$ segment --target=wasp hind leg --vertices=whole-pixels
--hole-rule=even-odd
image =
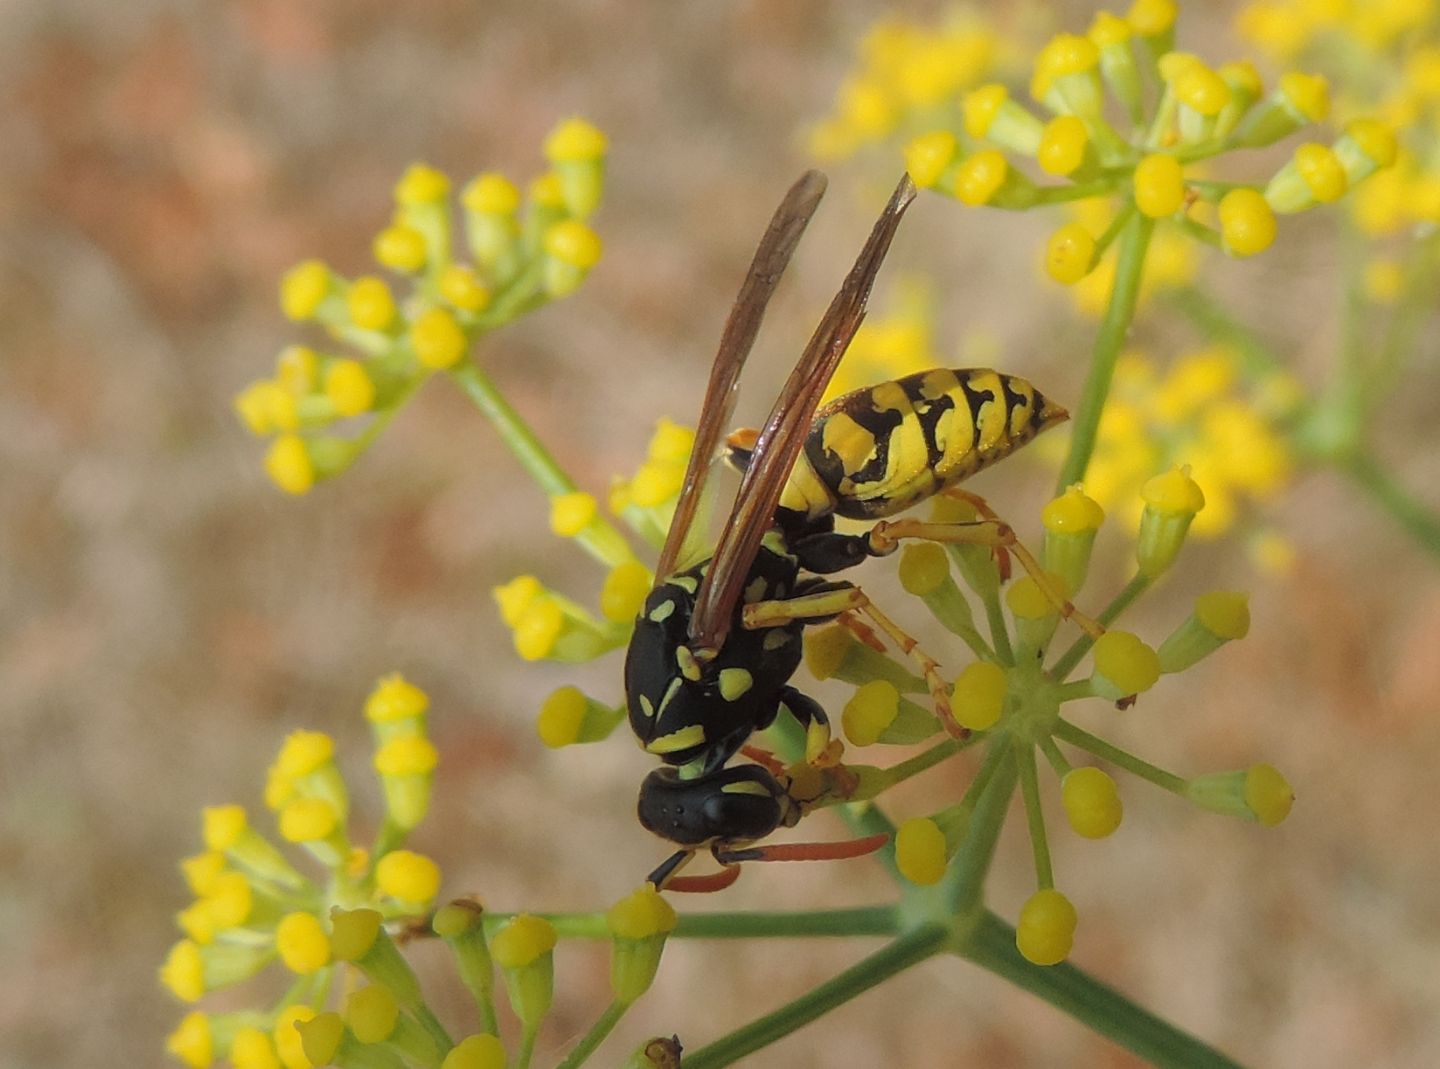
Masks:
[[[1003,565],[1004,553],[1012,556],[1019,562],[1044,596],[1063,618],[1071,620],[1093,639],[1105,634],[1104,626],[1077,608],[1029,550],[1017,538],[1012,527],[997,516],[982,499],[966,492],[951,489],[945,494],[971,503],[983,518],[969,522],[930,522],[909,518],[893,521],[882,521],[872,528],[868,537],[878,555],[893,551],[904,538],[922,539],[942,544],[979,545],[991,548],[1002,559],[1002,575],[1009,569]]]
[[[950,704],[949,686],[940,675],[938,662],[922,649],[916,640],[886,616],[859,587],[847,583],[833,588],[788,599],[757,602],[744,606],[742,620],[747,629],[778,626],[798,620],[811,622],[853,612],[863,615],[918,666],[929,690],[936,714],[949,734],[958,739],[968,738],[969,732],[955,720]]]

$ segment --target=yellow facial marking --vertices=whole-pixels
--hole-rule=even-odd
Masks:
[[[687,575],[679,575],[669,578],[668,583],[688,593],[694,594],[698,587],[698,582],[695,577]]]
[[[679,691],[683,684],[681,678],[675,677],[671,681],[660,701],[659,711],[663,714],[667,706]]]
[[[773,651],[790,642],[790,633],[782,628],[773,628],[767,630],[762,642],[762,648],[766,651]]]
[[[679,645],[676,649],[676,661],[682,675],[687,679],[693,681],[698,681],[701,675],[701,666],[687,646]]]
[[[743,668],[729,668],[721,671],[718,678],[718,685],[721,696],[727,701],[734,702],[753,686],[753,677],[750,671]]]
[[[748,604],[763,600],[767,595],[768,589],[765,579],[761,577],[757,577],[744,588],[743,601]]]
[[[666,600],[652,609],[647,618],[653,622],[660,623],[669,618],[675,610],[677,604],[672,600]]]
[[[665,754],[680,751],[700,744],[705,741],[704,725],[692,724],[667,735],[651,740],[645,747],[646,751],[653,754]]]
[[[763,784],[752,781],[739,781],[732,783],[726,784],[721,787],[721,793],[743,794],[770,797],[772,793],[765,788]]]
[[[653,704],[646,695],[642,694],[637,698],[642,712],[647,719],[653,719],[655,712]]]

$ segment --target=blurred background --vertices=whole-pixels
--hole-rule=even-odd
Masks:
[[[877,6],[861,2],[705,5],[606,2],[253,0],[226,2],[14,0],[0,6],[0,969],[0,1067],[161,1064],[163,1038],[183,1012],[154,981],[187,895],[174,863],[199,847],[199,807],[237,801],[259,813],[265,768],[286,733],[301,726],[333,732],[353,784],[370,783],[362,704],[376,677],[398,668],[432,695],[431,729],[442,755],[433,813],[412,842],[444,866],[446,895],[476,891],[492,909],[587,909],[620,898],[666,853],[633,822],[634,788],[651,763],[620,735],[597,746],[547,752],[531,727],[541,698],[564,682],[619,700],[619,655],[577,669],[519,661],[489,591],[521,571],[591,597],[601,577],[577,549],[548,535],[546,501],[464,399],[433,381],[353,470],[297,500],[280,494],[261,473],[262,446],[233,417],[232,396],[301,334],[276,306],[277,279],[294,262],[317,255],[348,275],[372,270],[370,238],[389,216],[393,180],[415,159],[464,178],[483,169],[537,175],[542,137],[559,119],[582,113],[610,135],[610,185],[596,224],[607,253],[581,292],[487,338],[475,355],[585,488],[634,469],[658,416],[693,422],[720,326],[768,212],[808,159],[802,132],[826,112]],[[1183,775],[1268,761],[1286,772],[1299,798],[1289,822],[1270,830],[1209,815],[1125,780],[1126,824],[1099,844],[1053,833],[1060,883],[1082,915],[1073,962],[1246,1063],[1277,1066],[1440,1065],[1440,849],[1433,789],[1440,752],[1440,573],[1435,562],[1334,475],[1301,477],[1267,511],[1294,551],[1285,575],[1258,570],[1236,539],[1188,545],[1177,577],[1138,607],[1131,626],[1158,641],[1205,588],[1251,590],[1252,635],[1118,715],[1100,703],[1084,725]],[[927,195],[914,208],[878,290],[881,305],[907,269],[933,273],[938,346],[947,362],[978,354],[1074,405],[1093,328],[1035,267],[1053,218],[972,211]],[[1136,1060],[1020,991],[960,962],[931,961],[748,1061],[755,1066],[1134,1065]],[[658,984],[596,1061],[611,1065],[647,1035],[675,1032],[696,1047],[815,985],[871,948],[843,942],[672,943]],[[831,190],[772,314],[742,394],[740,416],[760,419],[867,228],[894,162],[834,166]],[[1232,307],[1294,342],[1299,376],[1333,339],[1338,286],[1326,230],[1298,222],[1270,254],[1219,273]],[[893,893],[875,865],[858,862],[749,871],[731,892],[693,908],[796,908],[880,902]],[[1433,360],[1389,410],[1376,447],[1390,470],[1440,508]],[[537,1065],[583,1031],[608,996],[605,948],[565,943],[558,952],[557,1001]],[[1033,533],[1054,467],[1018,458],[976,480],[975,489]],[[991,881],[991,907],[1011,918],[1033,886],[1026,841],[1007,837]],[[1229,5],[1188,5],[1181,34],[1230,56]],[[952,762],[896,802],[904,817],[959,794],[970,770]],[[1126,535],[1106,529],[1095,590],[1124,581]],[[1053,26],[1083,28],[1093,4],[1048,4]],[[894,12],[923,21],[941,17],[939,4],[894,4]],[[1147,343],[1169,352],[1163,317],[1152,317]],[[891,569],[879,563],[865,584],[886,591]],[[893,611],[923,633],[917,603]],[[814,838],[839,837],[840,826],[818,818]],[[356,789],[359,820],[380,805]],[[1001,17],[1040,19],[1033,5]]]

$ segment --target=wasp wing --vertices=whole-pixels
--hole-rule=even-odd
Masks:
[[[733,409],[739,375],[752,347],[771,296],[826,188],[826,178],[814,169],[801,176],[789,190],[767,227],[727,320],[711,372],[698,423],[695,440],[676,508],[656,569],[656,582],[663,582],[673,573],[699,508],[706,481]]]
[[[710,565],[699,588],[689,630],[693,650],[719,650],[728,633],[735,604],[740,596],[764,535],[769,530],[781,493],[802,447],[821,396],[862,321],[870,290],[905,210],[917,193],[912,180],[905,174],[889,200],[851,270],[816,329],[761,430],[734,505]]]

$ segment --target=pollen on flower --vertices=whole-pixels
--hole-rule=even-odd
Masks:
[[[1084,123],[1077,115],[1060,115],[1047,123],[1042,134],[1037,159],[1039,166],[1047,173],[1058,176],[1067,176],[1077,170],[1084,161],[1086,148],[1089,142],[1089,135]]]
[[[402,223],[396,223],[378,232],[372,246],[372,253],[376,261],[383,266],[408,274],[416,273],[424,267],[428,258],[428,251],[423,233],[413,227]]]
[[[182,1063],[195,1069],[206,1069],[213,1064],[215,1058],[214,1039],[209,1016],[201,1011],[192,1011],[184,1016],[177,1027],[166,1038],[166,1051]]]
[[[277,756],[275,764],[282,774],[292,778],[305,775],[312,772],[333,760],[335,743],[332,737],[322,732],[298,730],[288,734]]]
[[[416,162],[410,165],[396,184],[394,194],[396,202],[401,205],[419,205],[443,201],[450,189],[450,180],[444,173],[423,163]]]
[[[542,742],[550,748],[558,749],[578,742],[589,700],[579,688],[572,686],[564,686],[552,692],[542,704],[536,723],[537,732]]]
[[[1124,813],[1115,781],[1101,769],[1093,767],[1074,768],[1062,778],[1062,801],[1070,826],[1081,836],[1094,839],[1107,837],[1119,827]]]
[[[384,984],[373,984],[350,992],[345,1001],[343,1016],[348,1027],[360,1042],[368,1044],[382,1043],[392,1035],[399,1020],[399,1004],[393,992]]]
[[[1269,827],[1278,825],[1288,816],[1294,801],[1293,790],[1280,772],[1271,765],[1262,763],[1250,767],[1246,773],[1244,783],[1244,802],[1262,825]]]
[[[1193,515],[1205,508],[1205,498],[1198,483],[1190,477],[1187,468],[1174,468],[1147,481],[1140,493],[1147,508],[1166,515]]]
[[[420,716],[429,708],[429,697],[422,689],[405,679],[398,671],[381,678],[367,698],[364,711],[367,718],[375,722],[391,722]]]
[[[443,299],[459,311],[474,313],[482,311],[490,304],[491,292],[483,283],[473,268],[463,264],[450,264],[440,275],[439,290]]]
[[[243,1027],[237,1030],[232,1041],[229,1056],[231,1062],[236,1069],[280,1069],[281,1063],[272,1038],[258,1027]]]
[[[856,746],[862,747],[874,744],[895,719],[899,710],[899,692],[893,684],[885,680],[873,680],[860,686],[845,705],[842,714],[842,727],[847,739]]]
[[[462,204],[466,209],[479,214],[501,216],[514,214],[519,208],[521,197],[518,187],[506,177],[498,173],[484,173],[475,177],[462,192]]]
[[[1122,45],[1129,41],[1132,35],[1131,27],[1125,20],[1107,11],[1100,11],[1095,16],[1087,32],[1087,36],[1101,49]]]
[[[281,837],[292,843],[312,842],[325,839],[337,829],[340,819],[340,814],[332,803],[322,798],[299,798],[286,803],[279,812],[278,824]]]
[[[544,141],[545,156],[554,163],[591,160],[604,155],[609,147],[606,135],[596,127],[582,118],[575,117],[564,121],[555,128]]]
[[[617,623],[624,623],[634,620],[642,607],[652,585],[650,570],[638,561],[625,561],[611,569],[602,587],[599,603],[602,614],[607,620]]]
[[[202,838],[208,850],[218,852],[231,848],[248,826],[248,818],[243,806],[232,804],[206,807],[202,810]]]
[[[512,629],[517,627],[527,611],[545,592],[545,588],[535,576],[526,574],[518,576],[507,583],[493,588],[492,593],[496,601],[505,624]]]
[[[316,474],[304,440],[296,434],[282,434],[272,443],[263,460],[264,469],[274,483],[284,492],[295,495],[301,495],[309,491],[314,485]]]
[[[553,532],[559,537],[574,537],[582,532],[598,516],[598,503],[592,494],[578,491],[555,495],[550,500],[550,525]]]
[[[520,969],[553,950],[557,940],[555,929],[548,920],[526,913],[522,913],[513,918],[499,930],[491,942],[491,952],[497,964],[506,969]]]
[[[1143,158],[1135,168],[1134,183],[1136,205],[1142,213],[1152,218],[1161,218],[1175,214],[1183,205],[1185,197],[1185,185],[1182,165],[1175,157],[1164,154],[1152,154]]]
[[[898,570],[901,583],[907,593],[917,597],[924,597],[941,587],[950,577],[949,559],[944,549],[938,543],[920,542],[905,546],[902,552]]]
[[[189,939],[182,939],[173,945],[159,972],[161,983],[183,1002],[197,1002],[205,993],[203,961],[199,945]]]
[[[939,882],[943,876],[948,863],[945,835],[936,822],[927,816],[905,820],[897,830],[895,838],[895,858],[897,866],[904,877],[917,885],[929,886]]]
[[[1322,75],[1293,71],[1281,76],[1278,85],[1279,94],[1283,102],[1299,120],[1309,122],[1321,122],[1328,116],[1330,107],[1329,84]]]
[[[1060,495],[1048,502],[1042,511],[1042,522],[1048,532],[1058,533],[1079,533],[1098,530],[1104,520],[1105,512],[1098,503],[1084,493],[1083,487],[1079,484],[1073,484]]]
[[[904,151],[906,169],[919,188],[932,188],[956,156],[959,146],[957,137],[949,130],[938,130],[920,135],[909,142]]]
[[[283,312],[291,319],[301,321],[312,318],[330,291],[331,275],[329,268],[320,260],[308,260],[294,267],[284,275],[281,285],[281,304]]]
[[[406,903],[423,904],[430,902],[438,893],[441,876],[439,866],[430,858],[410,850],[395,850],[381,857],[376,864],[375,873],[376,885],[382,893]]]
[[[1132,633],[1118,630],[1109,630],[1095,642],[1093,652],[1096,676],[1112,686],[1109,696],[1117,699],[1146,691],[1155,684],[1160,674],[1160,664],[1157,652]]]
[[[1000,719],[1008,689],[1008,678],[1004,669],[990,661],[976,661],[966,667],[956,680],[952,701],[955,718],[963,727],[978,731],[988,730]]]
[[[636,940],[646,939],[673,931],[678,921],[676,910],[648,883],[615,903],[606,914],[607,927],[616,938]]]
[[[357,416],[370,410],[375,400],[375,386],[364,365],[358,360],[346,358],[335,360],[326,368],[324,392],[334,406],[337,414],[343,417]]]
[[[1316,143],[1301,144],[1295,151],[1294,160],[1298,172],[1316,201],[1320,203],[1329,203],[1341,198],[1348,188],[1348,179],[1339,158],[1329,146]]]
[[[1277,232],[1277,224],[1274,212],[1260,191],[1248,188],[1237,188],[1225,193],[1218,205],[1218,214],[1224,248],[1231,256],[1246,257],[1263,251],[1273,243]]]
[[[467,336],[450,312],[442,308],[434,308],[417,317],[410,327],[410,340],[417,359],[422,366],[433,369],[446,369],[458,364],[465,354],[468,344]]]
[[[275,929],[275,945],[282,962],[291,971],[299,975],[310,975],[330,963],[330,940],[319,917],[309,911],[295,911],[282,916]]]
[[[363,276],[352,282],[347,295],[347,308],[351,321],[362,330],[385,331],[396,319],[397,306],[388,284],[381,278],[373,276]]]
[[[1072,947],[1078,916],[1072,904],[1063,894],[1053,889],[1042,889],[1031,896],[1022,907],[1016,929],[1016,945],[1022,956],[1034,964],[1045,966],[1057,964],[1068,956]]]
[[[1241,592],[1225,591],[1213,591],[1199,596],[1195,603],[1195,614],[1197,619],[1206,630],[1217,637],[1228,641],[1243,638],[1248,633],[1250,621],[1247,595]]]
[[[1220,74],[1198,60],[1183,69],[1174,79],[1173,86],[1177,98],[1184,104],[1199,114],[1208,117],[1216,116],[1231,100],[1230,88]]]
[[[601,258],[602,246],[600,239],[590,227],[577,220],[565,220],[555,224],[546,231],[544,242],[545,251],[551,256],[565,264],[584,270],[593,267]]]
[[[429,739],[417,735],[400,735],[388,740],[376,751],[373,764],[376,770],[382,776],[402,776],[425,775],[433,771],[438,763],[438,750]]]
[[[521,616],[513,630],[513,637],[516,650],[524,660],[542,660],[551,653],[564,628],[564,611],[552,598],[544,598],[531,604]]]
[[[1063,225],[1055,231],[1047,242],[1044,259],[1045,272],[1057,282],[1068,285],[1078,282],[1090,273],[1095,264],[1096,240],[1082,224],[1071,222]]]
[[[1008,89],[1001,83],[991,83],[976,89],[967,94],[963,103],[963,116],[966,133],[971,137],[978,139],[986,137],[1001,107],[1009,98]]]
[[[310,1069],[313,1064],[306,1056],[301,1035],[298,1026],[313,1019],[317,1012],[306,1004],[297,1004],[285,1007],[278,1012],[272,1034],[278,1054],[285,1069]]]
[[[973,154],[959,165],[955,181],[957,199],[968,205],[979,206],[988,203],[1004,184],[1009,174],[1009,164],[998,150],[988,149]]]

